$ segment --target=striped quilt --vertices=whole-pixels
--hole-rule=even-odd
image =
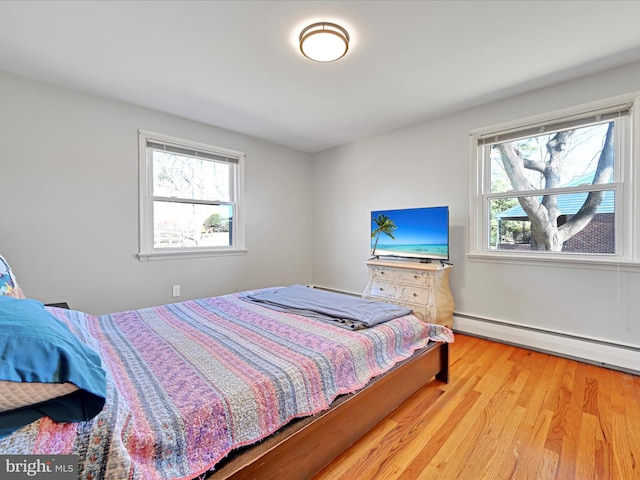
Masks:
[[[349,331],[330,324],[297,315],[280,312],[243,301],[240,294],[227,295],[95,317],[81,312],[51,309],[55,316],[68,324],[74,333],[100,354],[107,376],[107,404],[98,416],[87,422],[57,424],[45,417],[0,440],[0,452],[22,454],[80,454],[79,478],[88,480],[109,479],[191,479],[211,469],[233,449],[256,442],[279,429],[293,418],[324,411],[338,395],[355,391],[432,340],[452,342],[452,332],[444,327],[425,324],[412,316],[405,316],[365,330]]]

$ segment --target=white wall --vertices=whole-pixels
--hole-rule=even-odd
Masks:
[[[368,281],[364,262],[369,256],[369,218],[371,210],[442,205],[451,206],[451,259],[454,265],[451,275],[451,285],[457,312],[472,316],[562,333],[640,347],[640,268],[630,272],[544,266],[530,266],[472,262],[467,259],[469,220],[469,177],[470,171],[469,134],[470,130],[640,90],[640,62],[473,109],[322,152],[314,156],[314,247],[313,268],[315,284],[360,293]],[[454,327],[471,329],[474,320],[454,321]]]
[[[181,284],[182,300],[266,286],[305,283],[311,281],[312,169],[310,155],[239,134],[128,104],[70,90],[0,72],[0,191],[3,197],[0,212],[0,254],[6,256],[15,271],[21,286],[28,295],[46,303],[66,301],[74,308],[96,314],[172,302],[171,285]],[[140,262],[135,257],[138,250],[138,128],[246,152],[246,255]]]

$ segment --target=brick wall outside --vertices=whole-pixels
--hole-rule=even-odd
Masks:
[[[604,214],[597,214],[591,222],[580,232],[564,243],[563,250],[565,252],[598,253],[615,253],[615,225],[613,212]],[[498,245],[500,250],[530,250],[530,245],[522,243],[511,244],[506,243]]]
[[[615,253],[615,225],[613,212],[604,214],[597,214],[591,222],[580,232],[565,242],[563,247],[563,251],[570,252],[597,253]]]

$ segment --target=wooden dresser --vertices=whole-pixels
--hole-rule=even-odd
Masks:
[[[369,281],[361,297],[402,305],[412,309],[417,317],[429,323],[435,323],[451,327],[454,308],[454,301],[449,288],[449,274],[451,266],[447,264],[443,265],[439,262],[435,263],[424,263],[404,261],[372,259],[366,262],[369,270]]]

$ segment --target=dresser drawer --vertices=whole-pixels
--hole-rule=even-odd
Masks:
[[[374,281],[380,281],[392,283],[402,283],[412,285],[429,286],[431,281],[431,276],[429,272],[417,270],[385,268],[386,267],[376,266],[371,269],[371,274]]]
[[[448,284],[450,265],[434,263],[405,262],[392,260],[371,259],[366,262],[369,272],[369,280],[362,294],[364,298],[396,304],[412,309],[417,317],[429,323],[437,323],[452,326],[454,303]]]
[[[372,297],[394,300],[396,302],[410,304],[424,304],[428,301],[430,293],[429,289],[416,286],[398,284],[376,281],[374,279],[369,295]]]

